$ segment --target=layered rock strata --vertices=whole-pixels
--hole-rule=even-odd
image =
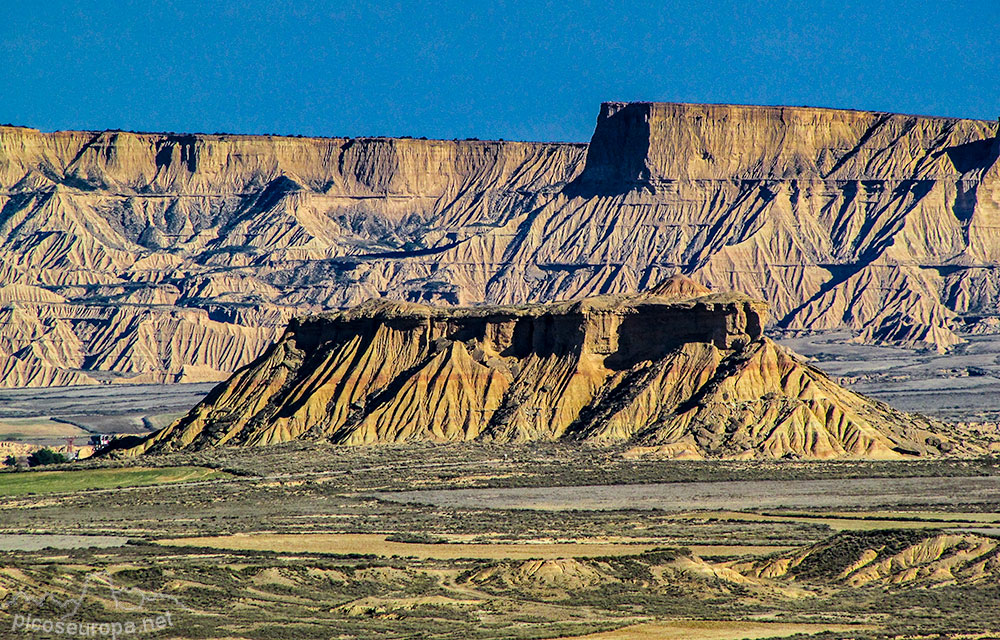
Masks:
[[[516,304],[635,292],[680,271],[719,289],[738,289],[770,301],[773,325],[791,330],[852,329],[859,339],[946,349],[960,341],[962,331],[994,332],[1000,299],[1000,151],[996,122],[811,108],[653,103],[603,104],[591,144],[127,133],[122,131],[44,133],[20,127],[0,127],[0,306],[18,316],[0,352],[0,385],[84,384],[110,376],[155,381],[220,378],[261,352],[293,315],[354,306],[371,297],[439,304]],[[191,318],[207,336],[202,342],[177,324]],[[114,335],[118,352],[138,349],[143,355],[123,357],[97,334]]]
[[[706,294],[680,276],[644,294],[603,296],[550,304],[453,308],[377,300],[344,312],[311,316],[292,321],[283,337],[253,364],[236,373],[183,418],[149,439],[132,452],[191,450],[224,445],[261,445],[301,438],[327,438],[345,444],[481,440],[498,442],[567,439],[636,445],[638,453],[674,457],[904,457],[961,450],[938,427],[841,388],[824,375],[763,336],[767,305],[739,293]]]
[[[962,531],[883,530],[868,532],[845,532],[817,544],[761,560],[733,564],[732,569],[751,578],[805,582],[855,587],[902,588],[928,588],[959,585],[964,586],[995,584],[1000,577],[1000,545],[995,537]]]

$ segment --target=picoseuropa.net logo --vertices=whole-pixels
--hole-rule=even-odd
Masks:
[[[71,638],[108,638],[115,640],[154,634],[174,627],[178,613],[191,610],[174,596],[128,587],[117,587],[108,572],[88,574],[81,586],[79,596],[70,597],[51,592],[30,593],[19,591],[9,594],[0,605],[9,617],[9,630],[17,634],[66,637]],[[83,607],[88,600],[102,604],[103,614],[94,614],[95,606]]]

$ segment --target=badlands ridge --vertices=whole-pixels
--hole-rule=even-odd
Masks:
[[[961,333],[994,331],[1000,299],[1000,145],[995,122],[813,108],[647,103],[604,103],[590,144],[126,133],[120,131],[43,133],[23,127],[0,128],[0,386],[87,384],[102,381],[161,382],[219,380],[261,354],[294,316],[344,308],[378,297],[405,302],[509,305],[640,291],[679,271],[719,290],[740,290],[770,302],[772,326],[790,330],[850,329],[861,340],[946,350],[962,340]]]
[[[496,442],[569,439],[608,444],[629,443],[632,454],[687,458],[869,457],[890,458],[966,451],[966,446],[949,439],[940,426],[850,392],[762,335],[767,305],[739,293],[714,294],[680,275],[642,294],[597,296],[564,302],[513,306],[437,307],[380,299],[343,312],[315,315],[292,321],[283,337],[258,359],[221,385],[187,415],[133,449],[131,453],[195,450],[223,445],[263,445],[295,439],[324,438],[344,444],[482,440]]]

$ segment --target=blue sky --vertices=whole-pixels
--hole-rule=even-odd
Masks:
[[[158,131],[268,133],[319,135],[396,135],[585,141],[589,139],[601,100],[636,100],[811,105],[994,119],[1000,115],[1000,0],[920,1],[630,2],[622,0],[558,2],[293,2],[285,0],[197,1],[23,0],[7,4],[0,26],[0,120],[49,130],[114,128]]]

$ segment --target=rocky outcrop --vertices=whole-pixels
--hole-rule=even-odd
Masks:
[[[43,371],[0,378],[0,385],[91,383],[96,377],[130,381],[217,380],[259,355],[295,315],[352,304],[377,295],[464,303],[483,299],[481,281],[491,267],[469,263],[470,274],[461,282],[439,269],[438,250],[460,245],[483,229],[501,229],[530,202],[568,182],[582,161],[585,145],[397,139],[320,139],[259,136],[141,134],[116,131],[43,133],[19,127],[0,127],[0,306],[25,318],[25,326],[6,325],[9,335],[0,355],[7,371]]]
[[[997,123],[867,112],[804,108],[638,103],[604,104],[583,173],[555,200],[533,216],[526,239],[508,261],[524,270],[546,263],[610,265],[616,281],[641,283],[662,268],[680,269],[717,288],[733,288],[761,296],[772,304],[775,325],[790,329],[852,328],[862,340],[921,345],[943,350],[958,342],[959,316],[975,313],[995,316],[998,300],[994,278],[1000,229],[1000,171]]]
[[[872,586],[882,589],[893,587],[938,587],[948,585],[965,586],[995,584],[1000,577],[1000,543],[996,538],[965,532],[943,532],[912,530],[845,532],[814,545],[762,560],[734,564],[733,570],[752,578],[844,585],[854,587]]]
[[[596,589],[610,585],[622,585],[642,580],[642,587],[650,592],[670,588],[675,595],[682,590],[707,596],[736,589],[743,593],[795,594],[792,590],[744,575],[720,563],[708,562],[684,549],[660,549],[622,558],[564,558],[521,561],[499,561],[487,567],[464,575],[460,580],[478,589],[493,593],[521,592],[545,599],[557,600],[585,590]],[[636,566],[648,569],[637,576]]]
[[[602,107],[591,144],[273,137],[269,136],[140,134],[117,131],[44,133],[19,127],[0,127],[0,305],[63,319],[68,330],[53,334],[43,349],[26,336],[0,355],[62,372],[51,380],[86,382],[95,372],[173,380],[187,367],[226,373],[260,353],[292,315],[349,307],[374,297],[439,304],[517,304],[638,291],[680,271],[719,289],[737,289],[770,301],[773,325],[791,330],[852,328],[859,339],[945,349],[961,340],[961,329],[985,326],[1000,304],[1000,165],[996,122],[809,108],[609,102]],[[158,336],[160,322],[171,326],[179,309],[197,309],[231,329],[206,328],[242,337],[208,341],[217,346],[203,353],[187,332],[167,330],[161,351],[183,356],[144,358],[142,367],[90,345],[90,332],[118,330],[75,320],[125,310],[145,318]],[[119,340],[147,342],[136,325]]]
[[[488,568],[479,570],[468,577],[468,582],[479,587],[501,591],[514,589],[547,595],[578,591],[620,581],[607,567],[591,561],[568,558],[498,563]]]
[[[632,454],[685,457],[896,457],[940,453],[957,447],[930,422],[904,414],[845,390],[762,335],[767,305],[737,293],[697,295],[703,291],[681,275],[645,294],[604,296],[550,304],[453,308],[377,300],[340,313],[315,315],[292,321],[284,336],[257,361],[236,373],[183,418],[147,440],[133,452],[189,450],[224,445],[262,445],[300,438],[324,437],[343,444],[481,440],[501,442],[564,439],[635,444]]]

